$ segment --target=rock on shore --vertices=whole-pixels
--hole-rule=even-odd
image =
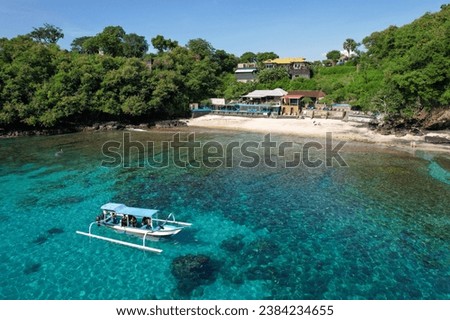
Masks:
[[[163,120],[165,121],[160,121],[156,123],[155,122],[155,127],[158,128],[165,128],[182,127],[186,127],[187,125],[188,124],[184,121],[178,120]]]
[[[438,136],[426,136],[425,138],[425,142],[429,143],[438,144],[450,144],[450,139],[444,137]]]
[[[403,136],[407,134],[410,134],[414,136],[420,136],[424,135],[424,131],[445,130],[450,128],[450,108],[440,108],[442,109],[437,109],[430,112],[424,111],[420,112],[410,119],[406,119],[401,117],[394,117],[374,123],[370,124],[369,128],[382,135],[389,135],[393,134],[397,136]],[[435,140],[431,139],[430,142]]]

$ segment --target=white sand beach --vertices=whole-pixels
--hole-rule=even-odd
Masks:
[[[450,146],[433,144],[425,142],[425,136],[414,136],[410,134],[400,137],[393,135],[381,135],[369,129],[367,124],[354,122],[345,122],[340,120],[328,119],[312,119],[308,118],[302,119],[294,118],[290,119],[284,118],[280,119],[272,118],[253,118],[232,116],[210,115],[200,117],[186,120],[189,127],[236,130],[252,132],[271,133],[294,135],[305,137],[313,137],[324,138],[327,132],[333,133],[333,139],[364,142],[382,144],[388,146],[394,146],[441,151],[450,151]],[[439,131],[425,134],[431,136],[441,136],[450,139],[450,132]]]

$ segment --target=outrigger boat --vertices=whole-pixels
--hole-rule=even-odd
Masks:
[[[123,204],[115,203],[108,203],[101,206],[102,212],[89,226],[89,232],[76,231],[76,233],[82,235],[123,245],[149,251],[160,253],[162,250],[146,246],[146,239],[148,236],[155,237],[166,237],[174,235],[180,232],[185,226],[191,226],[190,223],[176,221],[172,212],[165,220],[158,217],[158,210],[152,209],[129,207]],[[143,238],[142,245],[131,243],[97,235],[92,233],[92,226],[96,224],[112,229],[119,233],[129,234]]]

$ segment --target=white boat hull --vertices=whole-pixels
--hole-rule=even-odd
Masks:
[[[143,227],[140,228],[136,227],[129,227],[116,225],[112,224],[104,223],[100,225],[102,225],[112,229],[119,233],[129,234],[141,237],[145,236],[144,235],[156,237],[166,237],[174,235],[180,232],[184,228],[171,225],[166,225],[162,228],[154,229],[153,230],[149,228]]]

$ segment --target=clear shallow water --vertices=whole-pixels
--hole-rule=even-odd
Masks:
[[[0,243],[0,261],[2,268],[0,299],[450,299],[450,201],[449,156],[417,152],[417,154],[379,149],[371,145],[347,145],[342,154],[349,167],[323,167],[271,168],[261,165],[255,168],[212,168],[200,167],[138,168],[139,158],[134,155],[130,168],[106,168],[99,165],[103,159],[100,146],[107,140],[122,140],[122,132],[11,139],[0,141],[0,228],[3,237]],[[172,238],[150,243],[165,251],[158,255],[76,235],[75,230],[86,231],[102,204],[112,201],[129,205],[162,209],[164,213],[174,212],[178,220],[192,222],[193,226]],[[183,291],[171,271],[173,260],[186,255],[202,255],[210,258],[212,268],[208,280]],[[202,142],[215,140],[225,144],[231,141],[263,141],[263,135],[226,132],[198,132],[195,137]],[[171,137],[173,132],[156,132],[149,133],[132,133],[132,139],[159,141]],[[131,240],[96,228],[96,234]],[[289,141],[290,137],[276,136],[278,142]],[[295,137],[294,142],[301,144],[307,142]],[[62,148],[64,153],[58,157],[54,154]]]

